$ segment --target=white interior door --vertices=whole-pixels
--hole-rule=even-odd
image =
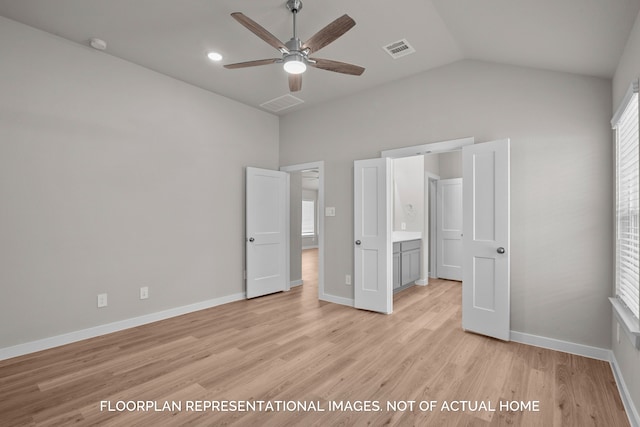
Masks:
[[[440,180],[437,182],[437,252],[437,271],[438,277],[451,280],[462,281],[463,275],[462,258],[463,252],[462,237],[463,239],[462,208],[462,178]]]
[[[246,172],[246,254],[247,276],[247,299],[289,289],[289,187],[289,175],[285,172],[276,171],[247,167]]]
[[[463,240],[463,288],[462,327],[466,330],[508,341],[510,337],[510,260],[509,209],[510,167],[509,152],[510,143],[507,139],[466,146],[463,149],[463,175],[464,179],[463,198],[464,207],[463,220],[464,235]]]
[[[354,279],[354,307],[389,314],[393,311],[392,252],[391,234],[392,230],[392,194],[393,187],[392,160],[387,157],[378,159],[360,160],[354,162],[354,259],[355,264]]]

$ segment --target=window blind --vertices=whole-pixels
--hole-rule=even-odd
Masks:
[[[302,203],[302,231],[301,229],[303,235],[311,235],[315,234],[315,202],[312,200],[303,200]]]
[[[617,297],[627,306],[636,318],[640,318],[639,307],[640,301],[639,282],[640,260],[640,164],[639,117],[637,84],[625,98],[625,102],[612,122],[616,138],[616,286]]]

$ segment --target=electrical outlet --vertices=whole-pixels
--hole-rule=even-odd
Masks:
[[[401,222],[401,230],[406,230],[406,226],[407,227],[405,222]]]
[[[325,210],[325,216],[329,217],[333,217],[336,216],[336,211],[335,207],[326,207]]]
[[[141,300],[150,298],[149,297],[149,291],[148,287],[145,286],[140,288],[140,298]]]
[[[345,277],[345,284],[347,285],[351,285],[352,283],[351,279],[351,275],[347,274]]]
[[[97,307],[100,308],[106,307],[108,305],[107,300],[107,294],[105,293],[101,294],[100,293],[97,297]]]

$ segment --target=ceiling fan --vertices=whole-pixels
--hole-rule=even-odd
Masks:
[[[302,74],[308,66],[330,71],[353,75],[361,75],[365,69],[359,66],[338,61],[309,57],[309,54],[314,53],[331,43],[355,26],[355,21],[346,14],[338,18],[319,31],[304,43],[297,37],[296,15],[302,8],[302,0],[288,0],[286,4],[287,9],[293,14],[293,37],[285,44],[260,25],[240,12],[235,12],[230,15],[248,29],[263,40],[281,52],[283,57],[250,61],[224,65],[228,69],[234,69],[265,65],[276,63],[284,63],[284,69],[289,75],[289,88],[292,93],[301,90],[302,84]]]

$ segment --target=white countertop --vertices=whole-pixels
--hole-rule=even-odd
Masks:
[[[422,237],[422,233],[420,232],[408,231],[393,231],[392,234],[392,241],[394,242],[398,242],[414,240],[421,239]]]

